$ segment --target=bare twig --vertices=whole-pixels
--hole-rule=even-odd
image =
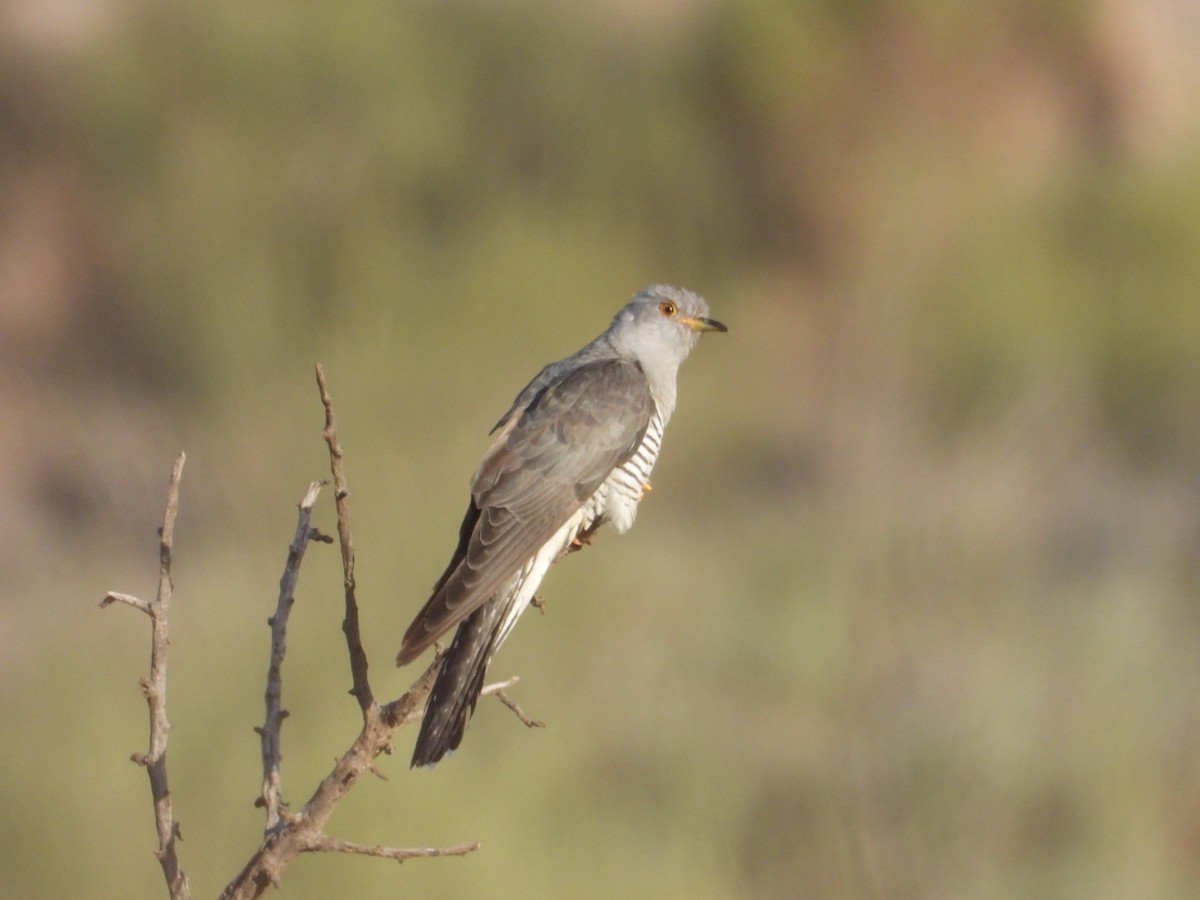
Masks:
[[[262,792],[257,804],[266,808],[268,832],[278,827],[285,813],[282,795],[280,766],[281,758],[281,722],[289,715],[282,705],[282,666],[286,653],[286,640],[288,619],[294,602],[294,591],[299,578],[300,566],[309,541],[314,538],[315,531],[310,526],[311,513],[321,488],[321,482],[312,482],[299,506],[298,523],[281,580],[276,612],[268,621],[272,631],[271,650],[265,694],[265,724],[256,730],[260,736],[263,770]]]
[[[479,849],[480,845],[477,841],[444,848],[396,848],[358,844],[322,836],[315,844],[307,849],[311,851],[337,852],[393,859],[401,863],[408,859],[427,857],[462,856]]]
[[[508,696],[502,686],[492,686],[498,688],[494,692],[498,700],[517,716],[517,717],[527,728],[541,728],[545,727],[545,722],[533,719],[527,716],[517,702]],[[510,683],[515,682],[517,678],[510,679]]]
[[[115,592],[109,592],[100,603],[101,608],[107,607],[115,602],[120,602],[135,608],[152,617],[151,605],[146,601],[131,595]]]
[[[172,557],[174,528],[178,510],[179,487],[186,456],[182,451],[174,464],[169,484],[163,525],[160,531],[160,566],[158,590],[155,601],[147,602],[126,594],[109,592],[100,604],[103,608],[114,602],[127,604],[148,614],[152,621],[150,677],[140,681],[141,690],[147,701],[150,718],[150,737],[148,754],[132,754],[133,760],[147,769],[151,788],[159,846],[156,852],[166,880],[170,896],[176,900],[190,897],[188,878],[179,865],[175,842],[181,838],[179,823],[174,819],[167,772],[166,753],[170,724],[166,715],[167,670],[169,642],[168,617],[173,588],[170,571]]]
[[[335,415],[321,365],[317,363],[315,370],[321,399],[325,414],[325,425],[323,436],[329,450],[331,472],[334,484],[339,542],[342,556],[345,611],[342,628],[346,638],[352,679],[351,693],[357,700],[364,715],[375,702],[368,678],[368,659],[362,644],[355,590],[356,586],[354,570],[355,559],[350,530],[349,492],[342,465],[343,454],[337,432]]]
[[[528,717],[517,703],[508,696],[506,691],[520,682],[520,676],[512,676],[507,680],[487,685],[480,691],[480,697],[495,696],[507,707],[528,727],[545,727],[545,723]],[[389,714],[397,717],[397,728],[424,718],[425,710],[420,704],[432,685],[432,677],[429,685],[423,685],[421,679],[395,704],[405,703],[409,704],[403,712],[396,711]],[[426,673],[435,676],[441,657],[441,648]],[[393,705],[384,708],[386,715]]]

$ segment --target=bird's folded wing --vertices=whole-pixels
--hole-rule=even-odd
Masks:
[[[472,482],[472,503],[462,528],[459,547],[434,592],[407,631],[398,659],[402,664],[414,658],[447,630],[459,623],[503,587],[603,483],[613,469],[627,461],[639,445],[655,409],[645,374],[635,361],[606,359],[585,363],[539,391],[519,416],[509,421],[484,458]]]

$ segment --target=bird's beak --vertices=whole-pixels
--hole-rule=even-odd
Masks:
[[[706,332],[727,332],[727,327],[719,321],[710,318],[700,317],[681,317],[679,321],[697,333]]]

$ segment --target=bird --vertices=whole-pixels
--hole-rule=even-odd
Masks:
[[[470,499],[451,560],[403,637],[396,665],[409,664],[452,628],[458,629],[441,661],[426,707],[412,757],[412,768],[431,766],[459,747],[482,688],[489,663],[537,592],[550,566],[564,554],[586,543],[603,523],[624,534],[633,524],[661,446],[664,430],[676,406],[676,371],[705,332],[727,332],[726,325],[709,317],[708,303],[695,292],[667,285],[654,285],[634,295],[601,334],[574,354],[545,366],[518,395],[490,432],[496,435],[471,481]]]

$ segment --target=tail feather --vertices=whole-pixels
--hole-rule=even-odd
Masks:
[[[488,665],[495,650],[501,622],[508,604],[495,598],[482,606],[461,623],[445,656],[429,697],[412,758],[412,767],[433,765],[460,745],[468,721],[473,713],[484,682]]]

